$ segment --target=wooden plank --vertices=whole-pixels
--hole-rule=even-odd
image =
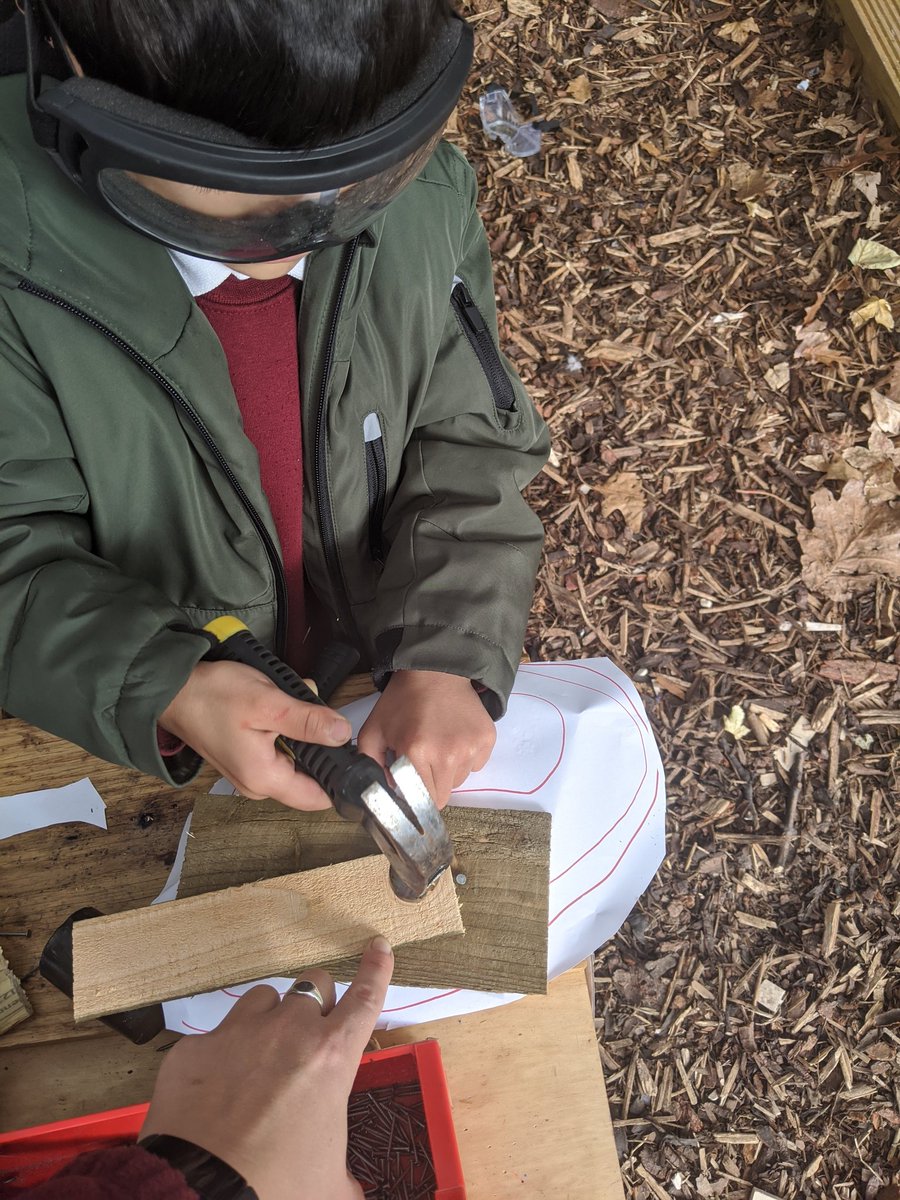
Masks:
[[[376,1036],[383,1047],[433,1037],[439,1040],[451,1095],[468,1200],[625,1200],[595,1033],[593,1012],[582,966],[551,982],[547,996],[526,998],[509,1005],[459,1018],[450,1018]]]
[[[460,987],[502,992],[543,993],[546,989],[549,874],[550,814],[449,807],[444,814],[466,882],[458,891],[465,933],[462,938],[405,947],[397,953],[394,980],[401,985],[447,988]],[[371,854],[373,845],[363,830],[340,819],[334,812],[300,813],[272,802],[256,802],[233,797],[207,796],[196,798],[179,895],[189,895],[294,871],[302,871]],[[337,978],[348,979],[352,964],[336,962],[327,964]]]
[[[546,996],[534,996],[490,1011],[376,1035],[384,1046],[438,1037],[454,1108],[454,1119],[470,1200],[624,1200],[584,972],[579,967],[551,983]],[[137,1047],[106,1031],[96,1038],[0,1050],[0,1132],[141,1102],[149,1098],[161,1057],[151,1046]]]
[[[900,4],[895,0],[836,0],[837,7],[849,33],[863,60],[863,75],[870,88],[884,105],[896,125],[900,130]]]
[[[32,1016],[32,1009],[18,979],[12,971],[1,949],[0,952],[0,1034]]]
[[[10,940],[6,948],[12,970],[18,975],[34,1008],[34,1016],[3,1035],[3,1046],[72,1037],[94,1037],[106,1029],[97,1022],[73,1023],[71,1001],[42,979],[36,968],[48,936],[73,910],[90,905],[110,913],[149,903],[161,891],[173,862],[180,832],[198,794],[206,793],[219,774],[206,767],[191,788],[178,791],[160,780],[104,761],[67,742],[13,717],[0,721],[0,796],[60,786],[89,776],[107,806],[108,831],[81,824],[56,826],[0,841],[0,879],[14,881],[14,886],[0,889],[0,929],[26,928],[32,936]],[[353,676],[339,691],[333,702],[335,707],[372,693],[369,676]]]
[[[90,905],[110,913],[150,902],[162,890],[174,857],[180,831],[198,793],[191,789],[176,791],[157,779],[101,761],[76,747],[13,718],[0,722],[0,794],[5,795],[62,785],[89,776],[107,806],[108,831],[84,824],[59,825],[0,840],[0,879],[12,881],[9,887],[0,888],[0,929],[28,929],[31,937],[11,939],[4,945],[11,966],[21,980],[36,1015],[3,1035],[2,1045],[75,1036],[94,1036],[105,1028],[95,1022],[74,1026],[71,1001],[41,978],[36,968],[46,939],[73,910]],[[204,792],[217,777],[210,772],[205,782]]]
[[[370,939],[380,932],[395,946],[463,932],[453,879],[448,872],[426,896],[415,904],[398,900],[390,887],[388,861],[380,855],[75,923],[73,927],[74,1013],[77,1021],[268,976],[294,975],[308,967],[351,956],[358,958]]]

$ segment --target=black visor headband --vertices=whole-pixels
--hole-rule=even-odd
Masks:
[[[73,77],[44,89],[39,68],[39,34],[34,9],[39,0],[24,0],[28,48],[29,110],[35,139],[55,157],[68,175],[90,191],[100,169],[113,167],[220,190],[278,195],[319,192],[351,185],[398,165],[441,130],[457,102],[472,61],[473,31],[463,19],[454,15],[446,22],[408,85],[384,99],[369,121],[338,141],[305,149],[274,149],[211,121],[184,114],[97,80]]]

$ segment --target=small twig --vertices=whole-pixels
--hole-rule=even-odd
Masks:
[[[793,782],[788,801],[787,810],[777,863],[778,867],[784,867],[790,848],[795,836],[795,823],[799,798],[802,787],[805,762],[807,751],[801,748],[798,752],[793,769]]]

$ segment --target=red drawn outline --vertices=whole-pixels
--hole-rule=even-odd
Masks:
[[[389,1009],[382,1010],[382,1014],[403,1011],[436,1001],[457,994],[464,989],[456,988],[433,997],[429,997],[416,1002]]]
[[[650,731],[646,719],[627,692],[617,680],[604,672],[580,663],[568,662],[564,663],[532,663],[524,664],[519,668],[526,676],[531,668],[542,667],[557,667],[562,666],[574,669],[582,670],[600,677],[611,683],[624,695],[633,714],[646,732]],[[578,684],[573,680],[557,676],[549,676],[549,678],[577,686],[588,687],[588,685]]]
[[[613,703],[619,705],[636,726],[638,735],[640,739],[644,762],[643,774],[629,803],[616,820],[606,831],[595,844],[585,851],[550,881],[551,885],[562,878],[602,844],[625,818],[635,804],[647,778],[649,770],[649,763],[646,743],[642,729],[623,705],[613,697],[609,697]],[[587,685],[575,684],[573,686],[585,687]],[[591,687],[590,691],[600,691]]]
[[[211,1032],[211,1030],[207,1029],[202,1029],[198,1027],[192,1025],[182,1019],[181,1024],[186,1028],[195,1032],[203,1034]]]
[[[477,788],[457,789],[451,794],[458,795],[477,793],[488,793],[506,795],[516,795],[527,796],[534,795],[546,785],[560,767],[566,746],[567,730],[565,716],[556,704],[544,697],[530,693],[514,692],[510,695],[531,698],[544,702],[555,710],[560,719],[562,735],[559,754],[556,762],[543,780],[533,788],[528,790],[505,789],[487,786]]]
[[[659,771],[656,776],[653,798],[642,819],[616,861],[608,873],[596,883],[576,897],[562,908],[549,922],[548,927],[552,927],[556,920],[581,900],[601,886],[611,877],[621,863],[624,857],[643,827],[656,804],[659,790]]]

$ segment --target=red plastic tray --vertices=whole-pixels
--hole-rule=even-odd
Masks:
[[[401,1083],[419,1082],[437,1183],[434,1200],[465,1200],[465,1189],[453,1123],[449,1096],[438,1043],[431,1040],[368,1053],[363,1056],[352,1090],[358,1092]],[[54,1174],[80,1153],[135,1142],[149,1105],[141,1104],[30,1128],[0,1135],[0,1183],[21,1187],[35,1186]]]

